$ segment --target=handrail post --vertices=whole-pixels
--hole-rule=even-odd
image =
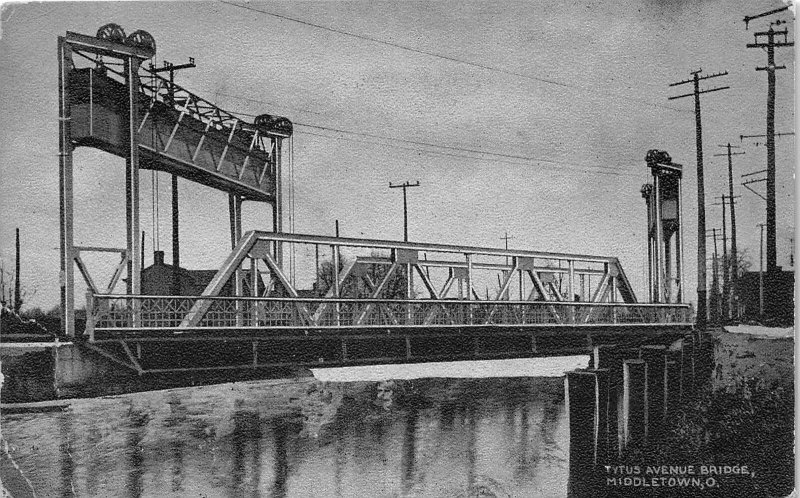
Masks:
[[[466,280],[465,284],[466,300],[471,302],[472,298],[472,290],[473,286],[472,281],[472,271],[473,267],[472,262],[472,256],[470,253],[466,253],[465,255],[467,267],[466,270]],[[467,304],[468,308],[467,320],[467,324],[472,325],[474,320],[473,307],[471,303]]]

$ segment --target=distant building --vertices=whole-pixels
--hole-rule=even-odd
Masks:
[[[763,278],[764,289],[772,285],[774,289],[771,300],[765,289],[764,306],[765,321],[770,321],[789,324],[794,321],[794,271],[781,270],[772,277],[764,271]],[[759,271],[743,273],[737,282],[737,292],[742,310],[742,319],[746,321],[759,320],[759,288]]]
[[[154,264],[142,270],[141,291],[142,295],[150,295],[171,296],[175,295],[186,296],[200,296],[217,273],[217,270],[191,270],[164,263],[164,251],[154,251]],[[243,295],[248,296],[252,295],[251,273],[245,270],[243,274]],[[325,293],[313,289],[307,290],[297,289],[298,297],[303,298],[319,298]],[[269,297],[288,297],[287,293],[283,291],[280,283],[275,282]],[[233,281],[229,280],[218,295],[223,296],[233,296]],[[258,295],[263,297],[265,289],[263,281],[259,280],[258,285]]]
[[[141,291],[142,295],[169,295],[200,296],[216,274],[218,270],[190,270],[164,263],[164,251],[154,251],[154,264],[142,270]],[[233,295],[232,282],[228,281],[219,295]]]

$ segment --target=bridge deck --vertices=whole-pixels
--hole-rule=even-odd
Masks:
[[[384,363],[445,361],[586,354],[595,346],[604,344],[637,343],[681,336],[691,329],[688,305],[489,301],[262,298],[95,295],[87,323],[88,344],[98,352],[140,373],[153,373],[229,369],[252,369],[291,366],[335,366]],[[209,301],[207,311],[197,325],[185,326],[184,317],[201,300]]]

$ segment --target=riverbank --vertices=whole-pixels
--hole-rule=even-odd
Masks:
[[[770,385],[777,384],[792,391],[793,387],[794,338],[792,328],[772,328],[756,326],[737,326],[712,330],[710,334],[716,342],[715,351],[715,371],[712,385],[714,389],[734,389],[744,381],[756,379],[763,384]]]
[[[713,329],[706,334],[714,342],[712,378],[667,421],[663,439],[644,450],[628,456],[626,464],[640,466],[643,485],[662,477],[647,474],[648,470],[674,465],[680,474],[666,477],[688,478],[692,485],[671,487],[628,488],[626,496],[789,496],[794,488],[794,335],[785,329],[766,331],[737,327]]]

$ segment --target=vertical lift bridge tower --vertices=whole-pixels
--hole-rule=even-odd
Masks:
[[[657,303],[683,303],[684,293],[683,264],[682,209],[682,165],[674,163],[667,152],[656,150],[649,150],[646,156],[646,162],[653,175],[653,183],[645,184],[640,191],[646,202],[648,215],[648,283],[650,302]]]
[[[126,36],[121,26],[109,24],[100,28],[94,37],[71,32],[58,38],[59,86],[60,270],[62,333],[75,337],[75,267],[79,270],[91,292],[112,293],[124,272],[127,294],[140,294],[142,262],[140,242],[139,169],[163,171],[228,193],[232,247],[241,239],[241,207],[244,199],[272,204],[273,231],[282,232],[281,191],[281,142],[292,134],[292,123],[286,118],[263,115],[248,123],[162,77],[154,70],[143,67],[142,62],[155,57],[156,45],[151,35],[141,29]],[[73,172],[73,150],[80,146],[94,147],[126,159],[126,248],[78,246],[74,245]],[[89,252],[119,253],[122,258],[107,287],[101,287],[88,271],[80,255]],[[282,261],[281,244],[276,242],[272,248],[276,260]]]

